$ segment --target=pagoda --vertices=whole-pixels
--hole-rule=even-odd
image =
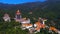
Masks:
[[[18,9],[16,12],[15,18],[16,22],[20,22],[21,17],[21,13]]]

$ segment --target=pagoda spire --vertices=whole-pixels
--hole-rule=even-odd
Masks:
[[[21,13],[18,9],[16,12],[17,15],[20,15]]]

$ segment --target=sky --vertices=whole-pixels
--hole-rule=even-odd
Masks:
[[[18,4],[30,2],[34,2],[39,1],[44,2],[46,0],[0,0],[0,3],[4,3],[13,4]]]

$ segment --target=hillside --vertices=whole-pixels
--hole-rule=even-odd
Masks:
[[[46,25],[52,24],[50,25],[53,26],[60,30],[60,26],[59,28],[60,24],[60,1],[58,0],[47,0],[49,1],[41,2],[33,2],[29,3],[17,4],[8,4],[0,3],[0,34],[27,34],[28,31],[24,30],[21,30],[20,25],[22,24],[16,23],[13,19],[12,22],[7,23],[9,22],[3,22],[3,19],[2,18],[5,13],[8,13],[12,19],[13,17],[14,19],[16,11],[19,9],[22,14],[23,17],[29,17],[30,18],[32,23],[34,22],[33,18],[37,18],[36,19],[39,17],[43,18],[47,18],[48,20],[46,23]],[[42,30],[42,32],[36,34],[49,34],[48,31],[49,30]],[[33,14],[29,14],[30,10],[32,13]],[[55,25],[54,26],[54,24],[55,24]],[[18,26],[18,27],[17,28],[17,26]]]
[[[35,11],[38,13],[40,12],[40,15],[42,15],[44,17],[43,15],[45,14],[45,16],[50,17],[50,15],[46,15],[51,13],[51,15],[54,15],[54,17],[60,17],[60,13],[59,13],[60,12],[59,9],[60,9],[60,1],[51,1],[52,0],[46,1],[46,2],[31,2],[31,3],[24,3],[24,4],[3,4],[3,3],[0,3],[0,10],[3,14],[4,12],[8,12],[9,13],[9,10],[10,12],[15,14],[14,12],[16,12],[16,10],[18,10],[19,9],[21,12],[26,12],[26,13],[30,11],[36,12]],[[43,13],[45,13],[43,14]],[[36,13],[35,13],[36,14]],[[57,13],[57,14],[56,14]]]

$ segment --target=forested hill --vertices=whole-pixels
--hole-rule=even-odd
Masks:
[[[22,9],[31,8],[36,8],[34,7],[39,8],[37,7],[43,4],[44,5],[47,3],[43,2],[30,2],[32,3],[28,3],[18,4],[8,4],[0,3],[0,9],[9,9],[7,10],[14,9],[18,9],[16,8],[21,9],[24,8]]]
[[[21,4],[8,4],[0,3],[0,15],[3,15],[5,13],[9,13],[11,16],[13,14],[14,15],[17,9],[18,10],[19,8],[20,11],[24,13],[24,11],[26,15],[29,11],[35,12],[34,13],[35,16],[39,16],[49,18],[59,18],[60,16],[60,1],[58,0],[47,0],[49,1],[41,2],[34,2]]]

